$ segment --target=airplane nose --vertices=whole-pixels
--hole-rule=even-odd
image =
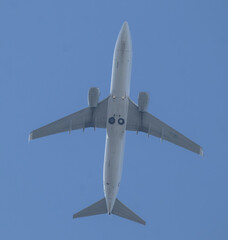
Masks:
[[[123,33],[124,35],[128,34],[129,30],[129,26],[127,22],[124,22],[123,26],[122,24],[121,33]]]
[[[125,23],[123,24],[119,34],[119,37],[121,41],[128,41],[130,36],[130,32],[128,23],[127,22],[123,22]]]
[[[122,51],[122,52],[125,51],[131,51],[131,36],[128,23],[126,22],[125,21],[119,33],[119,34],[116,44],[116,49]]]

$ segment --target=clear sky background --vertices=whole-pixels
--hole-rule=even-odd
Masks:
[[[108,1],[69,1],[41,0],[37,1],[23,0],[1,0],[0,5],[0,106],[1,116],[0,157],[0,239],[21,239],[25,240],[52,239],[154,239],[159,240],[228,239],[228,153],[228,93],[228,34],[227,30],[228,18],[228,4],[227,0],[151,1],[126,1],[122,0]],[[149,111],[156,116],[204,147],[204,158],[170,143],[142,134],[127,133],[123,175],[118,198],[147,222],[145,226],[114,216],[103,215],[73,220],[72,215],[76,212],[103,198],[102,176],[105,140],[105,129],[87,129],[84,134],[80,129],[71,134],[65,133],[35,140],[28,144],[29,132],[41,126],[87,106],[87,94],[90,87],[100,87],[102,100],[109,94],[113,52],[118,33],[124,21],[128,21],[131,31],[133,46],[133,62],[131,88],[131,98],[137,103],[138,91],[148,91],[150,95]]]

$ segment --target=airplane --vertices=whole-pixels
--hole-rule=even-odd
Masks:
[[[192,141],[151,114],[147,112],[149,100],[149,96],[147,92],[140,92],[138,96],[138,104],[134,103],[129,97],[130,93],[131,68],[132,62],[132,47],[131,36],[128,23],[124,22],[119,33],[115,46],[113,59],[110,94],[107,98],[99,102],[99,97],[100,93],[99,89],[94,87],[89,89],[88,96],[88,107],[35,130],[30,133],[29,138],[30,140],[62,132],[71,132],[72,130],[83,129],[91,127],[96,128],[106,128],[106,141],[104,158],[103,177],[104,198],[84,209],[74,214],[72,218],[77,218],[101,214],[113,214],[136,222],[144,225],[147,223],[121,202],[117,197],[121,179],[125,141],[125,134],[127,130],[130,131],[142,132],[163,139],[187,149],[198,154],[203,155],[203,151],[202,147]]]

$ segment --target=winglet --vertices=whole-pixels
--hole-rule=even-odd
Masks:
[[[204,154],[203,149],[204,148],[200,147],[200,154],[203,158]]]
[[[33,133],[32,131],[29,135],[28,140],[29,143],[33,138]]]

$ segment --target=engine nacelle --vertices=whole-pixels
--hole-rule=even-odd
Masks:
[[[98,102],[99,98],[100,92],[99,88],[96,88],[94,87],[89,89],[88,98],[88,103],[89,107],[97,107]]]
[[[146,92],[140,92],[138,96],[138,103],[139,111],[143,112],[147,111],[148,106],[149,102],[149,94]]]

